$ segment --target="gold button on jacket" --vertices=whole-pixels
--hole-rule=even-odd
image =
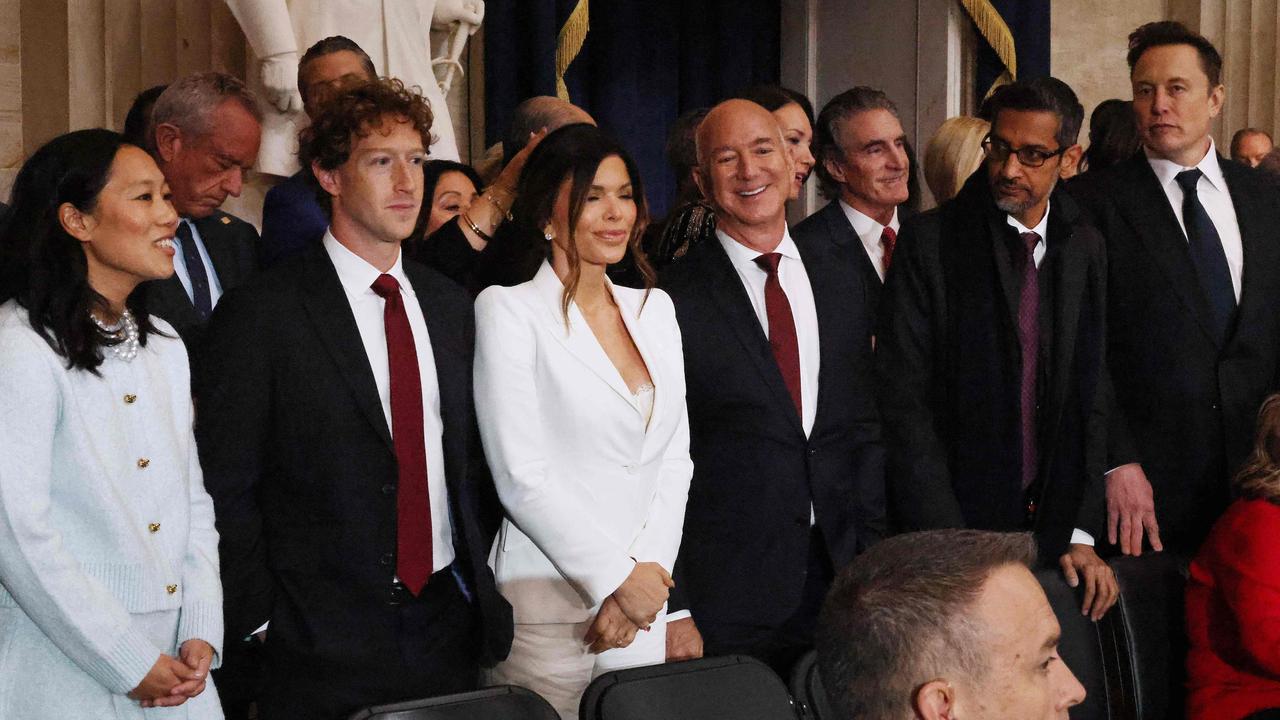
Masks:
[[[169,594],[176,594],[178,587],[176,584],[171,584],[166,586],[166,592]]]
[[[159,531],[161,526],[160,523],[149,523],[148,528],[151,533],[155,533]]]
[[[137,468],[144,469],[148,467],[151,461],[147,458],[141,458],[137,460]]]
[[[122,398],[126,404],[132,404],[136,402],[137,396],[134,394],[127,394]]]

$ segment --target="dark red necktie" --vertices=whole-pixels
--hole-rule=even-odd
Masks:
[[[888,272],[891,262],[896,243],[896,232],[890,227],[887,226],[883,229],[880,241],[883,246],[883,254],[882,265],[885,275]]]
[[[1039,349],[1039,304],[1038,273],[1034,258],[1034,251],[1040,241],[1040,236],[1035,232],[1020,233],[1021,245],[1018,249],[1023,255],[1021,264],[1022,278],[1018,314],[1021,355],[1021,381],[1020,404],[1022,447],[1022,486],[1025,491],[1036,478],[1038,459],[1038,448],[1036,432],[1036,416]]]
[[[768,253],[755,257],[754,262],[768,273],[765,285],[765,299],[770,345],[785,384],[793,400],[797,413],[803,418],[802,406],[801,379],[797,336],[791,306],[779,280],[778,269],[782,257],[781,253]]]
[[[398,283],[394,277],[383,273],[372,285],[372,289],[385,300],[384,319],[390,380],[390,398],[393,442],[398,468],[397,513],[397,552],[396,573],[401,582],[416,596],[426,584],[432,572],[433,560],[431,518],[427,476],[422,389],[416,347]]]

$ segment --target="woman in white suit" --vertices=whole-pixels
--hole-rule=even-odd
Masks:
[[[15,181],[14,202],[0,234],[0,531],[0,718],[29,720],[83,718],[223,718],[218,699],[207,678],[223,636],[222,601],[212,503],[204,490],[193,434],[187,352],[169,325],[148,317],[138,283],[172,276],[176,217],[163,176],[149,155],[108,130],[83,130],[57,137],[29,158]]]
[[[594,675],[614,669],[665,661],[665,603],[680,539],[691,473],[681,342],[672,304],[665,292],[614,287],[604,272],[632,247],[639,271],[652,281],[652,271],[638,249],[645,209],[638,171],[623,149],[595,126],[571,125],[548,134],[532,153],[520,180],[515,218],[541,230],[549,243],[549,258],[533,279],[515,287],[491,287],[478,296],[475,386],[477,413],[486,455],[506,516],[490,557],[500,590],[513,606],[516,628],[510,657],[490,672],[490,683],[527,686],[548,698],[564,718],[576,718],[581,694]]]

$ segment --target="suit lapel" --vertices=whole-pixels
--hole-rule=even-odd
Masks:
[[[1167,198],[1145,156],[1140,153],[1123,166],[1112,192],[1126,195],[1126,201],[1116,203],[1118,210],[1127,220],[1151,255],[1156,265],[1169,281],[1179,298],[1196,319],[1207,338],[1216,345],[1222,342],[1214,330],[1208,302],[1204,295],[1190,257],[1187,241]]]
[[[1015,334],[1020,325],[1018,314],[1020,303],[1020,281],[1015,275],[1013,259],[1008,242],[1014,230],[1006,221],[1003,214],[997,215],[986,213],[987,235],[991,244],[990,250],[995,263],[1007,315],[1011,327],[1015,329]],[[1015,348],[1014,353],[1020,352]]]
[[[166,318],[172,326],[185,328],[201,324],[191,300],[176,274],[165,279],[151,282],[151,294],[148,299],[151,311]]]
[[[878,291],[883,284],[878,272],[864,246],[841,206],[839,200],[832,200],[821,212],[830,237],[836,245],[842,247],[844,251],[852,254],[869,290]]]
[[[1073,361],[1082,297],[1086,290],[1086,259],[1080,251],[1078,243],[1072,242],[1073,222],[1076,214],[1063,193],[1055,193],[1050,213],[1048,234],[1054,258],[1050,267],[1050,280],[1053,284],[1053,297],[1051,340],[1049,354],[1047,408],[1044,437],[1052,439],[1057,436],[1057,429],[1069,384],[1075,380],[1072,374]]]
[[[351,308],[336,271],[324,248],[318,248],[308,257],[306,271],[309,280],[305,285],[303,303],[312,324],[352,392],[358,406],[389,448],[394,452],[391,435],[382,407],[373,373]]]
[[[1246,186],[1247,170],[1220,157],[1219,161],[1231,200],[1234,206],[1241,239],[1244,261],[1241,280],[1241,292],[1233,327],[1229,330],[1228,341],[1233,336],[1236,328],[1253,325],[1244,321],[1244,314],[1253,310],[1255,296],[1260,297],[1257,285],[1260,269],[1266,267],[1264,249],[1271,243],[1266,235],[1266,228],[1261,227],[1258,220],[1266,215],[1259,202],[1266,195],[1256,188]],[[1276,308],[1264,308],[1263,312],[1275,312]]]
[[[439,299],[440,285],[415,263],[405,262],[403,267],[415,294],[426,325],[436,370],[437,389],[440,399],[440,412],[442,425],[446,434],[455,429],[468,427],[466,420],[469,387],[467,383],[469,355],[468,349],[459,345],[459,330],[439,308],[444,307],[445,303]]]
[[[785,409],[784,415],[789,418],[797,431],[803,434],[801,419],[795,411],[795,405],[786,387],[766,336],[741,279],[721,245],[718,236],[698,246],[697,260],[703,268],[709,292],[746,351],[746,355],[755,366],[770,396],[776,404]]]
[[[567,329],[561,307],[563,285],[549,263],[543,262],[532,281],[542,304],[542,318],[551,328],[553,336],[576,358],[609,387],[625,402],[633,408],[630,390],[594,335],[576,303],[571,303],[568,310],[569,324]]]
[[[208,217],[193,221],[200,236],[219,282],[224,292],[235,285],[240,273],[237,257],[230,238],[226,237],[225,225],[220,220],[227,217],[219,212]]]

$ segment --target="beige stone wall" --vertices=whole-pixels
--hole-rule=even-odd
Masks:
[[[23,157],[22,140],[22,109],[20,43],[20,0],[0,0],[0,200],[7,200],[13,177]]]
[[[1058,0],[1051,3],[1051,73],[1068,84],[1074,89],[1085,109],[1085,125],[1081,133],[1082,144],[1087,144],[1088,116],[1099,103],[1110,98],[1130,99],[1132,95],[1126,61],[1127,35],[1142,23],[1167,18],[1169,9],[1167,0]]]

